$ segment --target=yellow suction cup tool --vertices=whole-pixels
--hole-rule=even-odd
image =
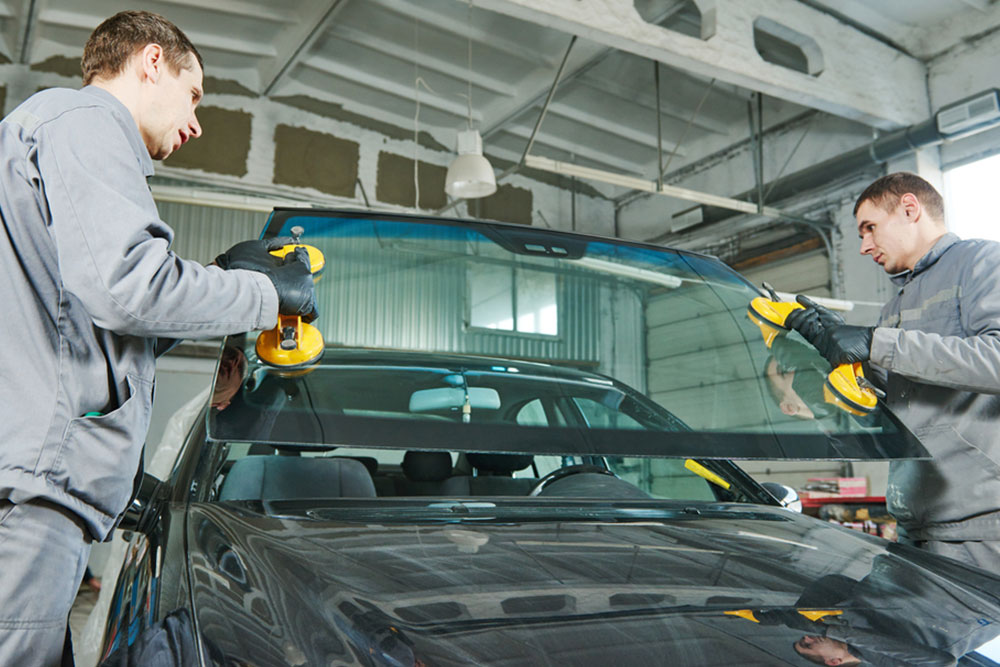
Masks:
[[[859,379],[864,382],[864,376],[861,362],[852,364],[843,364],[833,369],[824,383],[823,393],[825,401],[856,416],[864,416],[874,411],[877,406],[877,397],[872,389],[861,386]]]
[[[261,333],[256,340],[256,351],[260,360],[272,366],[283,368],[300,368],[317,361],[324,351],[324,342],[321,332],[314,326],[304,321],[301,316],[279,315],[277,327]],[[311,271],[317,281],[326,259],[318,248],[306,244],[292,243],[270,252],[274,255],[283,258],[298,247],[305,248],[309,257]]]
[[[817,622],[826,617],[831,616],[838,616],[843,614],[843,610],[839,609],[827,610],[807,610],[797,609],[796,612],[810,621]],[[761,622],[755,615],[754,610],[746,609],[740,609],[738,610],[729,610],[723,611],[723,614],[742,618],[757,623]]]
[[[865,380],[861,363],[840,365],[832,370],[825,381],[823,391],[825,401],[855,416],[864,416],[874,411],[877,406],[877,396]],[[773,299],[758,296],[750,302],[747,313],[750,320],[759,327],[766,345],[770,349],[776,337],[785,334],[789,329],[785,324],[786,317],[793,311],[804,307],[800,303],[779,301],[772,291]]]
[[[294,243],[285,245],[278,249],[270,252],[270,254],[283,259],[287,255],[292,252],[298,247],[302,247],[306,249],[309,258],[311,271],[317,281],[319,276],[325,265],[325,257],[319,249],[310,245],[298,243]]]
[[[760,329],[769,350],[776,337],[788,331],[784,323],[788,315],[794,310],[804,308],[801,304],[790,302],[774,301],[761,296],[752,300],[748,308],[748,316]]]

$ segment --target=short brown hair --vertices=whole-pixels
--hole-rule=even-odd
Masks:
[[[179,28],[160,15],[145,11],[123,11],[103,21],[91,34],[85,46],[81,63],[84,85],[89,85],[96,77],[111,78],[121,73],[132,55],[154,42],[162,47],[166,63],[176,72],[182,69],[191,69],[189,56],[193,55],[203,69],[202,58],[193,44]]]
[[[903,195],[909,193],[915,195],[922,205],[930,214],[933,218],[940,222],[944,222],[944,204],[942,196],[929,182],[915,174],[908,172],[896,172],[882,177],[870,184],[859,196],[854,207],[854,216],[865,201],[870,200],[875,205],[887,212],[892,212],[899,203]]]

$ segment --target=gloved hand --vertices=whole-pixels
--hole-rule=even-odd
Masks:
[[[791,311],[786,318],[785,326],[797,331],[808,341],[815,346],[819,337],[825,328],[845,324],[844,319],[838,314],[816,303],[802,295],[798,295],[795,300],[806,308]]]
[[[820,354],[835,367],[847,363],[863,362],[869,359],[873,335],[875,327],[867,327],[848,325],[844,324],[827,328],[821,333],[815,345]]]
[[[271,255],[270,251],[277,250],[286,245],[294,243],[292,237],[277,237],[272,239],[252,240],[237,243],[224,253],[217,256],[214,263],[224,270],[237,269],[252,270],[268,274],[281,264],[281,258]]]
[[[303,247],[298,247],[282,259],[269,253],[295,241],[290,237],[277,237],[272,239],[256,240],[240,242],[216,258],[215,264],[226,270],[239,269],[256,271],[264,274],[272,281],[278,294],[280,314],[302,316],[306,322],[311,322],[317,315],[315,305],[315,289],[307,250]]]
[[[286,255],[277,267],[268,275],[275,287],[279,297],[279,314],[301,316],[307,322],[311,322],[317,316],[316,309],[315,284],[311,273],[308,252],[304,247],[297,247],[293,252]]]

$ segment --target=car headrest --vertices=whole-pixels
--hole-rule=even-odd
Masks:
[[[480,472],[509,475],[516,471],[524,469],[531,465],[534,456],[527,454],[503,454],[481,453],[468,453],[467,458],[472,466]]]
[[[352,460],[360,462],[366,469],[368,473],[374,477],[378,469],[378,462],[376,458],[368,456],[346,456],[342,458],[349,458]],[[340,457],[332,457],[336,459]]]
[[[448,452],[436,451],[416,451],[412,450],[405,453],[401,466],[405,477],[412,481],[423,481],[432,482],[441,481],[451,476],[452,470],[452,463],[451,456]]]
[[[375,497],[376,493],[371,476],[363,464],[355,460],[344,458],[328,458],[269,456],[248,456],[236,461],[225,478],[219,494],[219,500],[282,500],[348,497]]]

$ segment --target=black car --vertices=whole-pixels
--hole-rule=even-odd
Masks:
[[[668,664],[672,665],[929,664],[996,664],[977,650],[1000,633],[1000,579],[977,569],[789,511],[733,461],[741,459],[893,459],[926,457],[924,447],[882,406],[862,416],[825,401],[816,356],[797,369],[777,364],[746,308],[759,291],[714,258],[628,242],[510,225],[357,212],[285,209],[271,215],[264,237],[296,234],[323,252],[327,265],[317,285],[324,354],[310,365],[283,366],[263,361],[253,334],[225,341],[213,397],[192,429],[168,479],[148,479],[123,525],[132,535],[105,632],[104,655],[139,665],[158,649],[203,665]],[[790,397],[807,409],[785,409]]]

